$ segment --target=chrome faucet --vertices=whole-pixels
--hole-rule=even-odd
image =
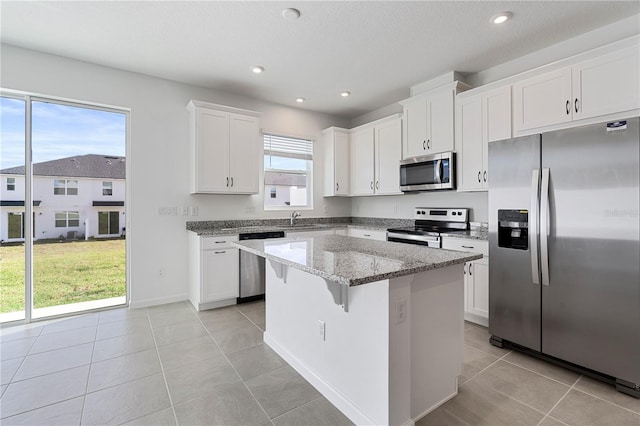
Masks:
[[[296,218],[301,216],[301,214],[297,211],[294,210],[291,214],[290,219],[290,225],[294,225],[295,224],[295,220]]]

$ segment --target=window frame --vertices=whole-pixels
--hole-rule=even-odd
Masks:
[[[78,195],[79,189],[79,183],[78,179],[60,179],[54,178],[54,195]],[[62,192],[59,191],[62,190]]]
[[[306,210],[314,210],[313,178],[315,139],[311,137],[305,136],[294,135],[278,132],[262,131],[262,145],[263,149],[262,158],[262,164],[263,168],[262,173],[263,180],[262,189],[263,201],[262,203],[264,211],[283,211]],[[269,186],[263,182],[267,172],[285,173],[292,174],[306,174],[307,204],[302,206],[295,206],[287,205],[283,206],[271,205],[267,205],[266,200],[271,199],[270,192],[266,190]],[[268,168],[265,164],[265,157],[271,155],[278,158],[277,149],[269,153],[264,149],[265,145],[265,137],[269,136],[293,139],[308,142],[311,146],[310,158],[299,158],[306,161],[307,170],[293,170],[272,168]],[[286,154],[279,157],[287,157]],[[293,156],[290,158],[298,158]]]
[[[7,177],[6,180],[6,190],[9,191],[15,191],[16,189],[16,178],[14,177]]]
[[[75,228],[80,227],[80,216],[79,211],[54,211],[54,228]],[[64,220],[64,226],[57,224]],[[64,215],[64,219],[60,218],[59,215]],[[77,222],[77,225],[70,224],[73,222]],[[70,218],[73,214],[74,218]]]
[[[113,196],[113,181],[102,181],[102,195],[105,196]],[[105,193],[106,190],[109,193]]]

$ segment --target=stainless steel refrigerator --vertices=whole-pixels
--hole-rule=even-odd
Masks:
[[[640,148],[639,117],[627,120],[599,124],[489,143],[489,246],[489,328],[492,344],[517,346],[603,374],[602,378],[616,383],[618,390],[640,398],[640,261],[639,168]]]

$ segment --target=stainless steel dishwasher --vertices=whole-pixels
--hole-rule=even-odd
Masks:
[[[265,258],[240,250],[239,274],[240,278],[239,283],[239,296],[236,303],[243,303],[264,298],[265,290]],[[266,232],[256,232],[239,234],[239,240],[270,239],[285,237],[285,231],[268,231]]]

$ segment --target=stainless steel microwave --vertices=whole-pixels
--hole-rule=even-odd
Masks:
[[[400,162],[400,190],[406,192],[451,189],[455,189],[455,153],[451,152],[444,153],[408,159]]]

